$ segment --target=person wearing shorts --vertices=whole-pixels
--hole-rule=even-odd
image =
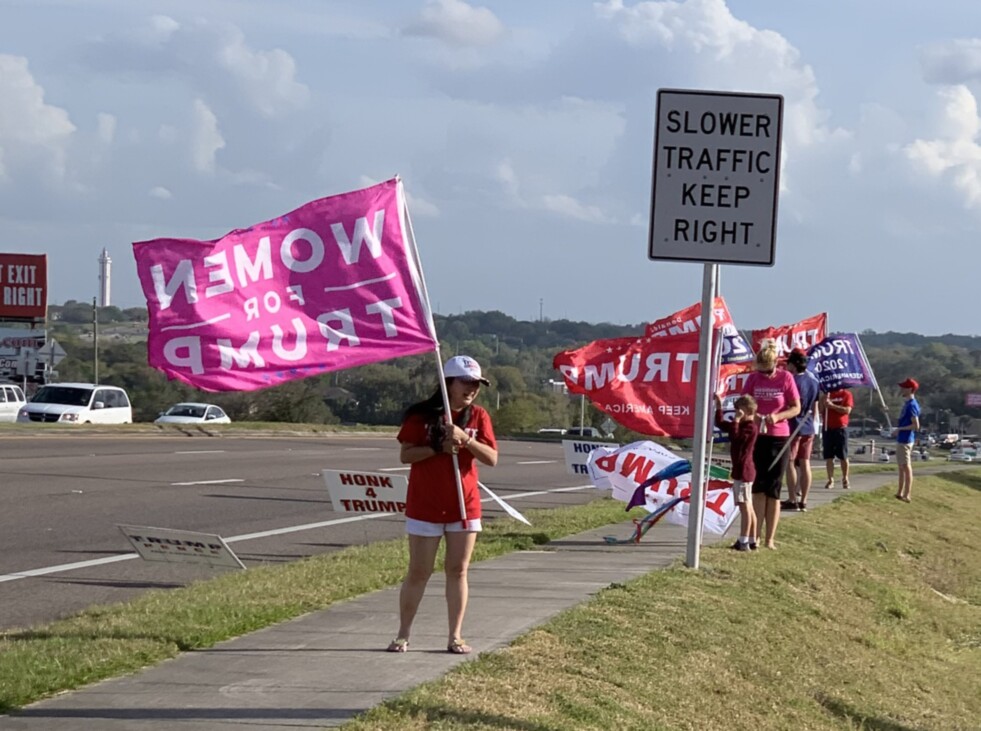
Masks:
[[[721,398],[715,396],[716,412],[715,425],[729,436],[731,467],[730,475],[733,480],[733,496],[740,512],[740,535],[731,548],[739,551],[756,550],[756,517],[753,506],[751,491],[752,483],[755,478],[755,466],[753,462],[753,453],[759,432],[756,413],[757,407],[755,400],[751,396],[743,395],[737,398],[734,404],[735,414],[733,421],[727,421],[723,418]]]
[[[899,473],[899,483],[896,497],[905,502],[911,502],[910,494],[913,476],[912,469],[912,452],[920,426],[919,417],[921,410],[915,396],[918,386],[918,382],[910,377],[899,383],[904,402],[896,430],[897,447],[896,454]]]
[[[849,462],[848,431],[849,417],[854,403],[853,394],[847,389],[841,388],[822,395],[820,408],[825,412],[825,428],[822,433],[823,457],[826,463],[827,479],[825,489],[834,488],[834,462],[837,457],[841,465],[843,489],[849,489]]]
[[[786,370],[777,368],[777,349],[774,340],[764,340],[755,358],[755,371],[748,376],[743,391],[755,399],[761,419],[760,434],[754,447],[753,458],[756,474],[752,489],[754,510],[757,520],[756,539],[759,543],[761,523],[765,524],[765,548],[776,549],[774,541],[779,518],[782,481],[788,456],[786,446],[791,435],[787,419],[798,415],[800,411],[800,397],[792,375]]]
[[[408,538],[409,564],[399,595],[399,628],[397,636],[386,649],[391,652],[407,652],[411,627],[433,571],[440,542],[445,541],[444,564],[448,621],[447,651],[454,654],[469,654],[472,648],[461,638],[462,625],[468,599],[468,569],[477,534],[481,529],[481,505],[478,487],[477,461],[493,467],[498,459],[497,445],[489,413],[475,403],[481,384],[488,384],[477,361],[467,356],[454,356],[444,365],[445,389],[440,388],[427,400],[411,406],[407,411],[398,434],[401,463],[410,465],[406,511],[406,530]],[[455,475],[458,464],[462,490],[462,502]],[[451,419],[446,418],[444,404],[449,402]]]
[[[789,421],[792,436],[786,474],[788,499],[781,503],[781,508],[787,510],[806,511],[808,496],[812,481],[811,458],[816,430],[818,404],[820,393],[820,387],[817,377],[807,369],[809,358],[802,349],[793,349],[788,357],[787,363],[797,386],[801,404],[801,413]]]

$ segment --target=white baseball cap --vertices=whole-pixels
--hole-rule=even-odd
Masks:
[[[482,377],[481,367],[477,361],[468,356],[461,355],[450,358],[444,365],[444,376],[448,378],[460,378],[472,381],[478,381],[485,385],[490,385],[490,383],[486,378]]]

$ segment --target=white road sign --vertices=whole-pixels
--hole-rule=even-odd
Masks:
[[[658,91],[649,251],[650,259],[773,266],[775,259],[776,218],[779,183],[783,96],[773,95],[663,89]]]
[[[55,340],[51,339],[44,344],[37,352],[38,359],[50,365],[56,365],[62,361],[67,355],[63,347]]]

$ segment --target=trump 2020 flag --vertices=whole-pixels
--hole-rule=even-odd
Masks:
[[[840,388],[865,387],[877,389],[876,381],[857,333],[836,333],[827,337],[808,351],[808,369],[818,378],[822,391],[829,392]]]
[[[194,387],[209,391],[250,391],[317,374],[436,350],[436,341],[408,219],[402,183],[398,178],[360,190],[316,200],[278,218],[231,232],[217,240],[157,239],[132,244],[149,314],[148,358],[150,365]]]

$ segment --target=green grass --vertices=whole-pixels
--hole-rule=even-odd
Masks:
[[[981,671],[981,470],[917,478],[912,505],[895,501],[891,485],[873,493],[855,493],[780,525],[780,550],[748,555],[711,547],[702,551],[702,568],[695,573],[679,565],[618,585],[524,636],[504,651],[485,654],[436,682],[425,684],[351,722],[350,729],[517,729],[521,731],[702,728],[919,730],[976,728],[981,706],[976,683]],[[64,690],[131,671],[400,581],[407,560],[404,539],[357,547],[292,563],[236,572],[176,590],[149,592],[129,603],[93,608],[75,617],[43,626],[0,634],[0,710],[8,710]],[[508,520],[490,522],[477,543],[476,561],[623,520],[623,504],[606,498],[583,506],[529,512],[534,528]]]
[[[415,729],[517,729],[523,731],[579,731],[589,729],[864,729],[882,731],[978,729],[981,701],[981,472],[965,471],[915,481],[912,505],[893,499],[894,485],[869,494],[853,494],[780,526],[780,550],[746,555],[717,547],[704,550],[702,568],[697,573],[678,565],[611,588],[517,640],[506,650],[488,654],[375,709],[345,727],[353,731]]]
[[[405,538],[360,546],[283,565],[254,568],[169,591],[151,591],[130,602],[92,608],[72,618],[23,630],[0,633],[0,712],[91,682],[127,673],[186,651],[209,647],[221,641],[327,607],[332,603],[400,582],[408,561]],[[607,497],[582,506],[526,511],[533,528],[509,519],[489,522],[475,548],[474,561],[535,547],[556,538],[625,520],[624,505]]]

